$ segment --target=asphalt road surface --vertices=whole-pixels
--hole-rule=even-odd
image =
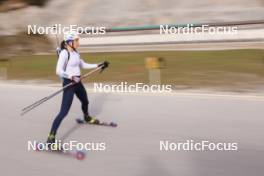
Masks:
[[[19,115],[22,108],[38,99],[48,95],[59,88],[42,85],[38,86],[0,84],[1,116],[0,120],[1,144],[0,156],[1,160],[1,175],[37,175],[42,176],[46,175],[81,176],[86,175],[109,176],[144,176],[148,175],[155,176],[176,176],[258,176],[263,175],[264,169],[264,121],[263,117],[264,111],[263,105],[264,97],[259,97],[239,95],[234,96],[224,95],[180,93],[162,95],[158,94],[139,94],[95,93],[89,92],[91,114],[104,121],[115,121],[120,125],[116,128],[86,125],[81,127],[75,123],[75,118],[81,115],[80,104],[76,97],[68,115],[63,121],[58,133],[58,137],[66,142],[72,140],[84,143],[89,142],[106,142],[106,151],[86,151],[86,160],[80,161],[66,156],[43,152],[27,151],[27,140],[45,141],[53,119],[58,112],[61,100],[61,95],[51,100],[24,116]],[[174,143],[189,140],[199,141],[206,140],[214,143],[223,142],[238,143],[238,151],[160,151],[160,140],[167,140]]]

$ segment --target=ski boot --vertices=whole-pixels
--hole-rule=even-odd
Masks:
[[[91,115],[85,114],[84,117],[84,121],[87,123],[94,124],[98,124],[101,122],[99,120],[95,118],[90,116]]]
[[[48,144],[48,148],[51,150],[59,151],[62,150],[57,144],[55,134],[56,133],[50,132],[48,136],[46,144],[47,143]]]

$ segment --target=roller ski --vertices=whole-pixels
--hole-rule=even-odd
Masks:
[[[99,121],[99,120],[88,115],[85,115],[84,118],[77,118],[76,121],[78,124],[88,124],[93,125],[106,126],[113,127],[117,127],[117,124],[113,122],[105,122]]]
[[[41,152],[47,152],[51,153],[60,154],[66,156],[75,158],[79,160],[83,160],[85,157],[85,153],[81,151],[77,150],[64,150],[64,147],[63,149],[61,141],[56,141],[55,139],[55,135],[53,134],[49,134],[48,138],[46,143],[36,143],[36,151]]]

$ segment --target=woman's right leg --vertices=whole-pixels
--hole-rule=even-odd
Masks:
[[[65,116],[67,115],[70,109],[73,99],[75,90],[75,86],[70,86],[63,91],[63,95],[61,107],[60,111],[54,120],[52,126],[47,142],[49,143],[53,143],[51,142],[55,141],[55,136],[60,125]],[[69,83],[70,83],[70,80],[66,79],[64,79],[64,81],[63,86],[64,86]]]
[[[82,109],[84,116],[84,120],[89,123],[98,124],[101,122],[97,119],[90,116],[88,109],[88,105],[89,103],[87,95],[85,88],[82,83],[83,82],[79,82],[76,86],[75,93],[79,100],[81,101],[82,105]]]

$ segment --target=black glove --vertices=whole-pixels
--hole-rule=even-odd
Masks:
[[[109,62],[108,61],[104,61],[103,63],[98,64],[98,67],[101,67],[101,72],[106,68],[109,66]]]

